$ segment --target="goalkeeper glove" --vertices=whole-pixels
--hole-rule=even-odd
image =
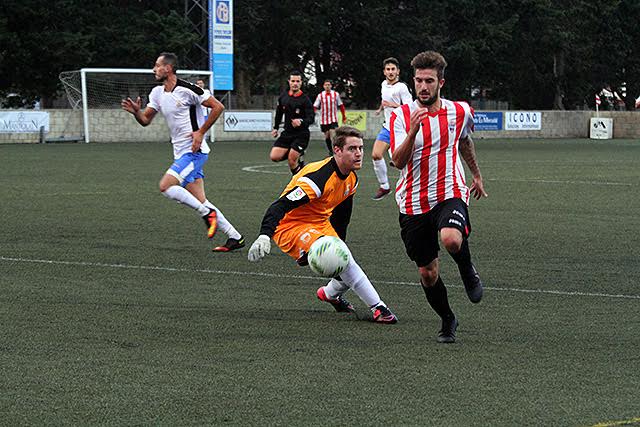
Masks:
[[[258,237],[253,243],[250,248],[248,252],[248,260],[252,262],[256,262],[262,259],[266,255],[270,253],[271,244],[269,236],[263,234]]]

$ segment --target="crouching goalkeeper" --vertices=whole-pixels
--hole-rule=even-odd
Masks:
[[[271,238],[282,251],[298,261],[298,265],[307,265],[307,254],[312,244],[320,237],[326,235],[335,236],[345,240],[347,227],[350,220],[353,199],[358,183],[356,172],[362,167],[363,149],[363,136],[357,129],[347,126],[337,128],[333,142],[333,156],[320,161],[308,164],[293,177],[280,196],[267,210],[262,221],[260,235],[252,245],[248,254],[249,261],[255,262],[260,260],[271,251]],[[337,312],[355,312],[353,305],[342,296],[350,289],[372,310],[374,322],[386,324],[397,323],[397,318],[380,298],[377,292],[366,275],[351,255],[349,264],[341,274],[317,290],[317,296],[320,300],[331,304]]]

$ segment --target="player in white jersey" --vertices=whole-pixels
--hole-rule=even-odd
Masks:
[[[204,97],[207,98],[211,96],[213,96],[212,95],[211,91],[207,88],[204,80],[203,79],[200,79],[196,80],[196,85],[202,89],[204,93]],[[201,105],[202,113],[204,117],[205,121],[208,117],[210,110],[209,108],[203,105]]]
[[[211,96],[213,96],[210,90],[206,87],[205,82],[203,79],[199,79],[197,80],[196,81],[196,85],[202,89],[204,93],[204,97],[207,98]],[[205,121],[207,120],[209,113],[210,115],[210,110],[207,106],[201,105],[202,113]],[[204,139],[205,141],[210,138],[209,137],[209,133],[208,131],[205,135]]]
[[[174,155],[174,162],[161,179],[159,185],[160,190],[166,197],[193,208],[203,218],[207,227],[209,239],[213,237],[218,228],[229,236],[226,243],[213,249],[217,252],[226,252],[244,247],[244,239],[222,213],[205,197],[203,167],[207,160],[210,149],[203,137],[225,108],[220,102],[197,86],[177,78],[175,72],[177,68],[177,55],[164,51],[156,60],[153,70],[156,81],[163,83],[153,88],[149,96],[149,104],[142,110],[140,96],[134,101],[130,98],[123,100],[121,104],[123,109],[132,114],[140,125],[145,126],[150,124],[158,112],[162,113],[166,120],[170,131]],[[211,113],[205,122],[202,112],[201,105],[210,108]]]
[[[386,79],[381,83],[381,102],[380,106],[376,112],[377,115],[383,110],[385,120],[373,146],[372,153],[372,158],[375,174],[380,186],[372,200],[380,200],[391,192],[388,179],[387,166],[384,160],[384,155],[389,149],[389,119],[393,110],[401,105],[411,103],[413,100],[410,92],[406,84],[399,79],[400,74],[399,63],[396,58],[391,57],[383,60],[383,71]]]
[[[320,127],[325,136],[325,142],[330,156],[334,155],[332,145],[332,129],[338,128],[338,118],[337,111],[340,107],[343,125],[346,121],[346,112],[345,107],[338,93],[332,89],[332,84],[331,80],[327,79],[323,83],[323,91],[319,93],[313,105],[315,112],[320,111]]]
[[[438,52],[428,51],[416,55],[411,62],[414,72],[414,81],[417,100],[393,110],[390,121],[390,144],[393,162],[402,172],[396,188],[396,198],[400,211],[401,234],[408,255],[417,265],[421,278],[421,283],[428,302],[442,320],[442,326],[438,336],[438,343],[454,343],[458,321],[449,305],[446,288],[439,274],[438,237],[457,264],[466,291],[471,302],[477,303],[482,299],[483,285],[472,262],[468,244],[468,239],[471,228],[467,207],[470,195],[477,199],[487,197],[471,137],[473,129],[473,111],[467,103],[450,101],[440,97],[440,90],[444,84],[445,59]],[[464,170],[460,158],[464,159],[472,174],[473,180],[470,189],[466,187]]]

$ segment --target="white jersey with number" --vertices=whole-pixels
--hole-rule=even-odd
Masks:
[[[407,85],[401,81],[391,84],[385,79],[381,84],[381,96],[382,100],[402,105],[411,103],[413,99]],[[384,107],[384,114],[385,120],[384,122],[388,127],[391,114],[395,107]]]
[[[315,108],[320,110],[320,125],[328,125],[334,123],[338,123],[337,109],[343,104],[339,95],[336,91],[332,90],[329,92],[323,91],[319,93],[313,105]]]
[[[178,78],[177,84],[171,92],[165,92],[163,84],[152,89],[147,106],[163,114],[169,127],[175,160],[191,151],[192,141],[192,133],[200,128],[204,122],[204,116],[200,105],[211,96],[195,85]],[[200,151],[207,155],[211,149],[203,138]]]
[[[401,213],[411,215],[426,213],[441,202],[453,198],[459,198],[468,204],[469,198],[469,190],[465,183],[465,174],[459,150],[459,141],[473,133],[473,109],[465,102],[458,102],[442,99],[442,108],[437,112],[431,113],[421,122],[421,127],[416,136],[414,148],[409,161],[402,171],[396,186],[396,201]],[[393,111],[390,121],[390,148],[392,153],[403,144],[409,130],[411,112],[419,108],[417,100],[410,104],[399,107]]]

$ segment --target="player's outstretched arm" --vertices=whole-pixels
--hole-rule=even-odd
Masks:
[[[270,237],[266,235],[262,234],[254,241],[249,250],[248,255],[248,260],[251,262],[256,262],[260,260],[270,253],[271,246]]]
[[[150,108],[146,108],[142,111],[141,104],[141,98],[139,97],[134,101],[129,97],[121,101],[122,109],[134,115],[135,118],[138,123],[143,126],[147,126],[151,123],[157,112],[155,109]]]
[[[470,136],[467,136],[459,140],[459,150],[462,157],[468,166],[473,176],[473,181],[470,190],[473,197],[478,200],[482,197],[488,197],[488,195],[484,189],[483,181],[479,167],[477,163],[474,143]]]

